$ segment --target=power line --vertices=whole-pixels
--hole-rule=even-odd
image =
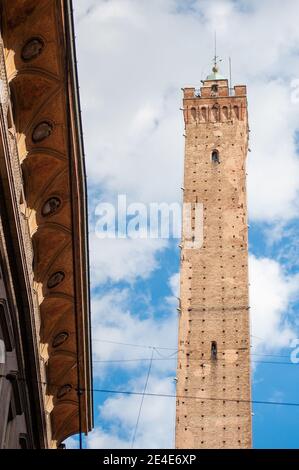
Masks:
[[[121,345],[135,347],[140,348],[153,349],[151,348],[162,350],[175,350],[178,348],[163,347],[151,345],[144,345],[128,343],[120,342],[109,340],[100,339],[92,338],[92,341],[97,342],[102,342],[116,344]]]
[[[257,361],[251,360],[251,363],[265,364],[269,364],[286,365],[293,365],[298,366],[299,364],[299,363],[288,362],[284,361]]]
[[[120,363],[125,362],[123,363],[132,362],[145,361],[149,361],[152,359],[150,358],[132,358],[128,359],[120,359],[102,360],[94,360],[91,362],[96,363]],[[173,360],[177,360],[177,358],[175,357],[167,358],[153,358],[152,361],[162,361]]]
[[[174,360],[176,361],[181,358],[173,357],[168,357],[163,358],[138,358],[122,359],[100,360],[93,360],[93,363],[125,363],[136,362],[151,361],[149,360],[156,361],[169,361]],[[283,361],[259,361],[251,360],[251,363],[267,364],[290,365],[294,365],[298,367],[299,363],[295,363]],[[200,362],[204,363],[211,362],[213,361],[210,359],[204,359],[206,360],[198,359],[189,359],[189,362],[193,362],[193,361],[198,363]],[[226,362],[226,360],[220,358],[216,360],[218,361],[222,361]],[[234,361],[237,362],[239,361]]]
[[[201,400],[202,402],[207,401],[221,401],[226,402],[247,403],[267,405],[273,405],[290,406],[299,407],[299,402],[281,402],[258,400],[254,400],[236,399],[223,397],[221,398],[209,397],[187,396],[183,395],[165,394],[160,394],[152,393],[146,392],[148,393],[144,393],[144,396],[159,397],[167,398],[186,399],[190,399]],[[106,393],[114,394],[135,395],[143,395],[143,392],[138,392],[123,390],[94,389],[93,388],[93,392]]]
[[[156,353],[163,359],[168,359],[172,358],[176,359],[176,358],[172,356],[174,356],[180,351],[177,349],[172,353],[170,355],[166,356],[162,354],[161,353],[160,351],[155,348],[152,349],[155,349]]]
[[[159,349],[160,350],[167,350],[178,351],[178,349],[176,348],[158,346],[150,345],[145,345],[130,343],[120,342],[108,340],[93,338],[92,337],[92,341],[97,342],[102,342],[116,344],[125,346],[138,347],[136,348],[150,349],[154,348],[158,354]],[[285,358],[289,358],[289,356],[285,355],[268,354],[258,353],[250,353],[251,356],[273,357]]]
[[[74,387],[74,391],[79,391],[83,393],[87,391],[90,392],[102,393],[117,394],[129,395],[158,397],[165,398],[188,399],[200,400],[201,402],[208,401],[220,401],[227,402],[246,403],[268,405],[286,406],[290,406],[299,407],[299,402],[280,402],[261,400],[247,400],[239,398],[215,397],[201,397],[189,395],[164,394],[160,393],[141,392],[125,390],[98,389],[94,388],[90,389],[76,386],[78,387]],[[58,388],[62,387],[62,384],[56,384],[48,382],[38,381],[35,382],[43,385]],[[25,381],[26,383],[27,379],[26,378],[16,377],[16,380]],[[7,375],[0,374],[0,377],[3,377],[7,378]]]
[[[288,358],[291,356],[288,355],[279,355],[271,354],[255,353],[251,353],[251,356],[255,356],[270,357]]]
[[[148,370],[145,384],[143,392],[139,409],[136,423],[132,440],[131,448],[133,449],[137,432],[139,422],[141,414],[142,406],[143,406],[144,398],[146,391],[150,374],[153,358],[154,353],[154,349],[152,349],[152,354],[151,356]]]

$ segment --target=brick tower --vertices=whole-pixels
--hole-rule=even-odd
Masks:
[[[186,137],[184,179],[184,203],[201,203],[203,207],[203,241],[201,245],[191,248],[185,228],[183,228],[181,251],[181,278],[178,367],[177,376],[176,448],[251,448],[250,332],[249,327],[247,218],[246,195],[246,158],[248,147],[248,128],[246,86],[239,86],[229,89],[228,81],[221,76],[215,63],[212,74],[208,76],[198,94],[191,88],[184,88],[184,116]]]

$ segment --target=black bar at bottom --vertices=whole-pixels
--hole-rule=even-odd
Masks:
[[[118,449],[106,450],[85,450],[0,450],[0,457],[1,468],[17,468],[13,465],[27,466],[28,464],[32,468],[53,468],[53,470],[64,468],[68,465],[81,466],[83,470],[92,470],[98,468],[104,469],[108,467],[115,467],[136,468],[146,465],[149,469],[153,465],[158,465],[161,467],[178,465],[184,468],[190,468],[190,466],[201,468],[207,468],[212,463],[224,465],[227,464],[241,464],[272,463],[276,464],[299,463],[299,450],[196,450],[180,449],[142,450],[122,450]],[[10,467],[3,467],[6,463]]]

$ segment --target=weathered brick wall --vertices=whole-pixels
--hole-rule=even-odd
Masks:
[[[201,97],[194,97],[194,88],[184,89],[184,113],[186,132],[184,194],[184,202],[203,203],[203,245],[199,248],[186,248],[186,233],[182,238],[181,263],[181,307],[179,327],[179,343],[177,384],[176,448],[251,448],[250,335],[249,329],[247,212],[246,203],[246,171],[245,164],[248,141],[248,131],[246,87],[235,87],[234,96],[230,96],[226,79],[216,82],[206,81],[201,91]],[[211,358],[211,342],[217,342],[217,358]],[[214,149],[218,150],[220,163],[212,162],[211,155]],[[219,85],[215,95],[211,90],[211,84]]]

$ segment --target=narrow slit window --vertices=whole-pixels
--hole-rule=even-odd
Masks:
[[[211,158],[213,163],[217,163],[220,164],[220,161],[219,154],[218,150],[213,150],[212,153]]]
[[[217,358],[217,343],[216,341],[212,341],[211,344],[211,356],[212,360],[216,360]]]

